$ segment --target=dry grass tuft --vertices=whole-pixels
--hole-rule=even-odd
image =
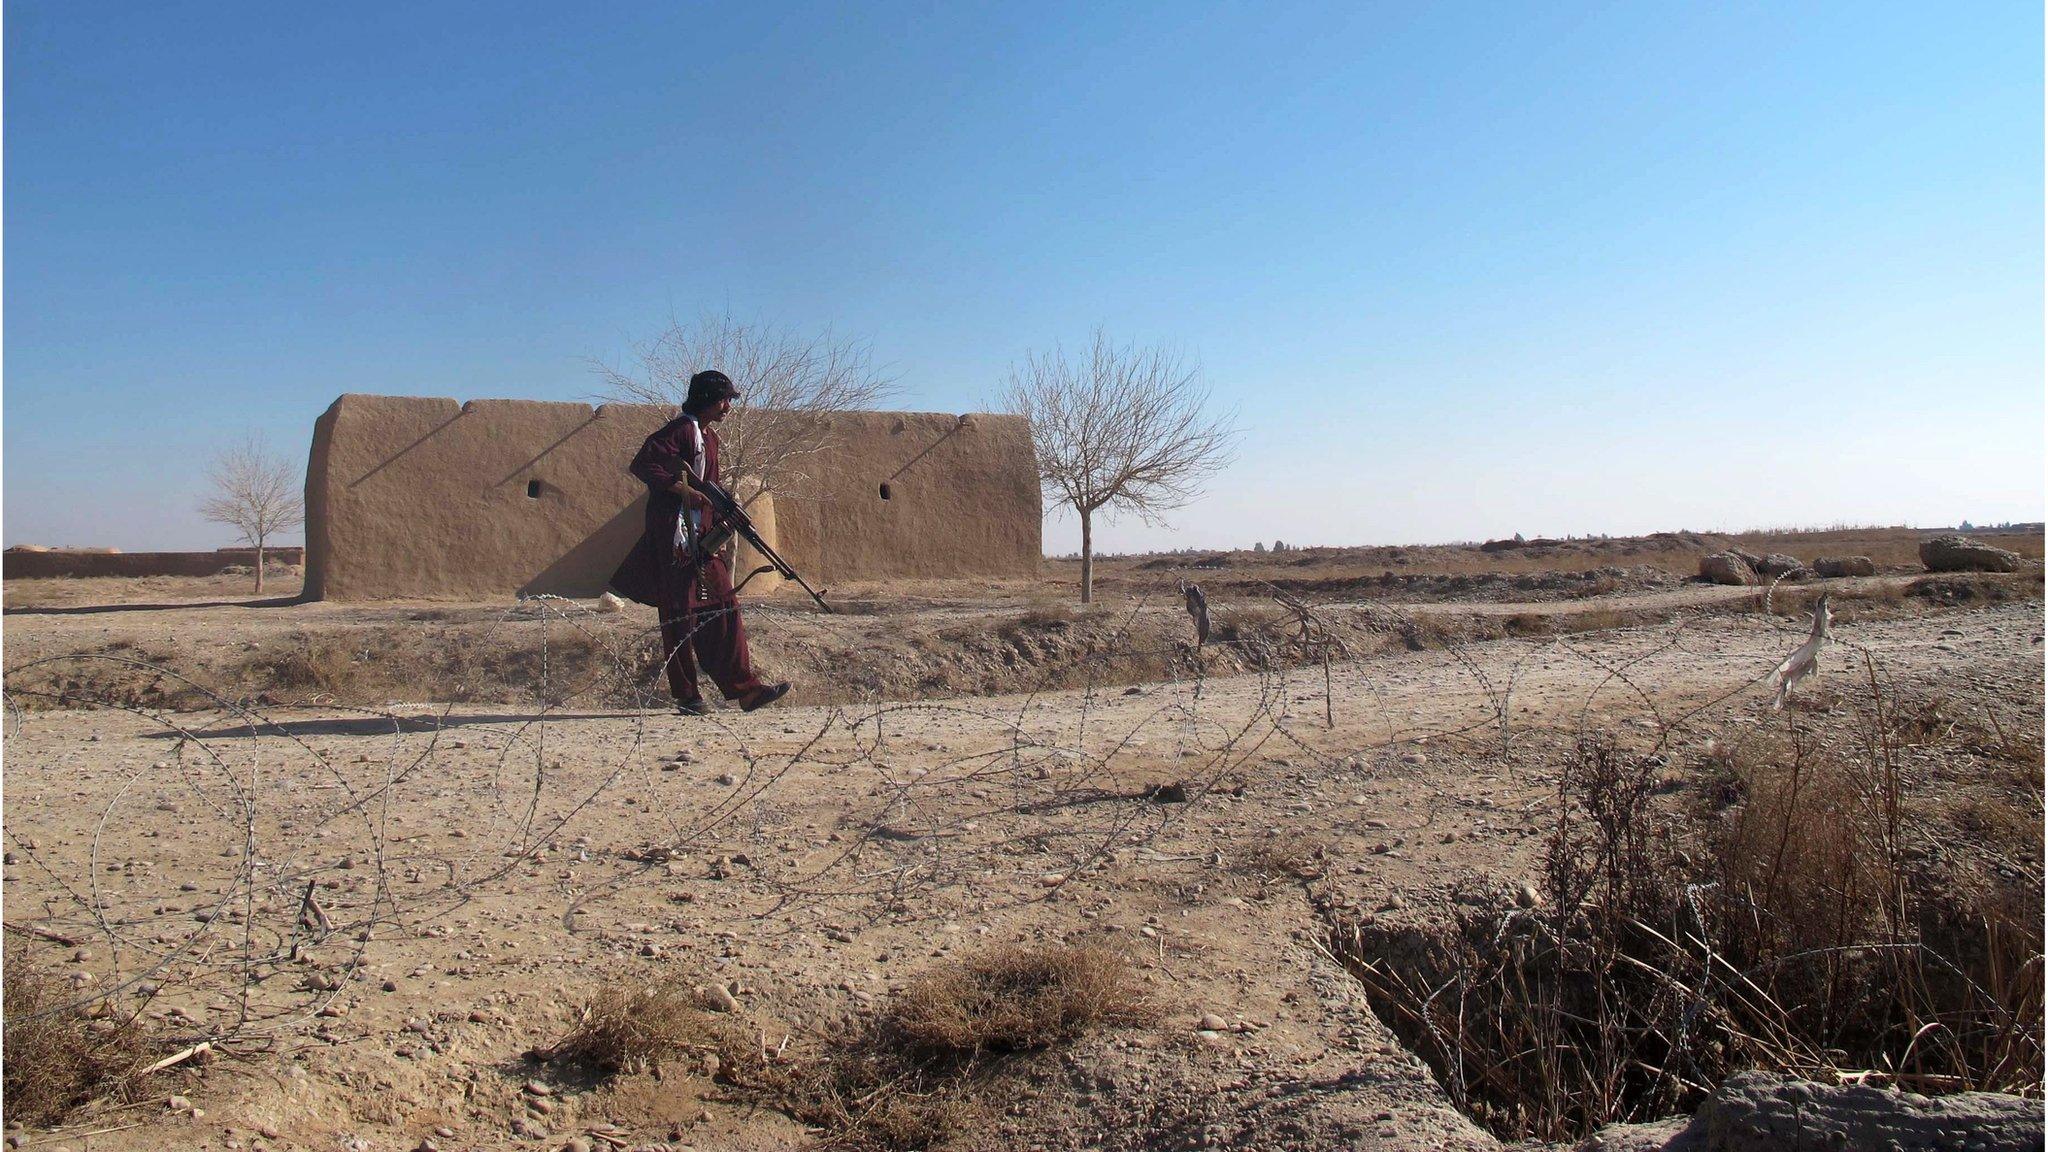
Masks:
[[[1027,1051],[1078,1038],[1100,1027],[1141,1023],[1148,1018],[1129,963],[1105,949],[1056,947],[985,955],[959,968],[931,973],[913,982],[895,996],[882,1023],[891,1036],[920,1058],[962,1065],[982,1055]]]
[[[1010,630],[1038,630],[1072,625],[1079,617],[1080,613],[1076,606],[1064,600],[1036,600],[1009,626]]]
[[[4,1082],[7,1119],[39,1124],[55,1124],[76,1108],[98,1097],[124,1094],[149,1053],[142,1031],[133,1018],[122,1018],[103,1002],[91,1010],[71,1003],[74,996],[67,984],[49,969],[35,962],[25,947],[9,947],[4,972],[4,1005],[0,1005],[0,1015],[4,1015]]]
[[[955,967],[925,974],[895,994],[877,1019],[858,1033],[829,1039],[817,1058],[764,1068],[758,1084],[776,1104],[804,1121],[830,1130],[836,1142],[896,1150],[927,1148],[966,1127],[1001,1088],[1000,1072],[1011,1058],[1076,1040],[1101,1028],[1141,1024],[1153,1018],[1129,962],[1099,947],[1049,947],[993,951]]]
[[[741,1069],[760,1062],[759,1044],[732,1017],[703,1009],[698,994],[685,982],[665,975],[649,981],[623,976],[610,980],[584,1005],[574,1026],[561,1039],[537,1053],[546,1061],[580,1067],[602,1074],[633,1073],[659,1069],[664,1061],[689,1053],[708,1053],[718,1056],[723,1066]]]
[[[1310,880],[1322,876],[1328,867],[1331,854],[1331,845],[1322,839],[1298,833],[1283,833],[1266,838],[1245,853],[1239,869],[1269,880]]]

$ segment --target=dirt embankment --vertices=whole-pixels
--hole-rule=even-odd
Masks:
[[[1349,599],[1265,587],[1255,596],[1220,592],[1210,599],[1210,635],[1201,646],[1179,597],[1110,597],[1085,608],[1059,599],[953,595],[848,597],[828,616],[779,598],[745,609],[756,666],[793,684],[809,703],[848,704],[1126,685],[1284,667],[1507,637],[1541,638],[1763,609],[1764,590],[1677,583],[1528,602],[1514,600],[1515,583],[1548,579],[1530,576],[1485,583],[1489,599]],[[142,590],[139,604],[11,606],[75,590],[33,588],[9,601],[7,686],[17,706],[29,708],[117,705],[192,710],[226,701],[371,707],[429,701],[637,709],[666,707],[653,611],[637,605],[606,614],[592,602],[539,600],[507,605],[403,604],[347,605],[276,600],[156,599],[165,589]],[[1770,593],[1770,610],[1780,615],[1803,615],[1820,590],[1830,591],[1838,618],[1849,622],[2042,595],[2040,575],[1880,577],[1784,586]]]
[[[1267,584],[1349,592],[1356,596],[1447,595],[1463,599],[1508,598],[1534,600],[1621,590],[1641,590],[1689,580],[1697,574],[1699,557],[1735,547],[1760,554],[1781,553],[1809,562],[1821,557],[1867,556],[1882,573],[1900,575],[1924,572],[1917,548],[1925,538],[1947,531],[1876,527],[1727,533],[1665,532],[1636,537],[1512,540],[1450,545],[1291,548],[1285,551],[1193,551],[1175,554],[1097,558],[1097,588],[1142,593],[1170,592],[1178,580],[1198,581],[1212,589],[1255,595]],[[2039,525],[2013,530],[1973,530],[1972,537],[2038,561],[2044,556],[2043,533]],[[1044,577],[1057,586],[1073,587],[1078,581],[1078,560],[1048,560]]]

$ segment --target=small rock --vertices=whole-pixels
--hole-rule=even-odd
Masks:
[[[730,990],[721,984],[713,983],[705,987],[701,995],[704,1006],[714,1011],[734,1013],[741,1011],[741,1006]]]
[[[433,1137],[422,1137],[419,1142],[415,1145],[414,1152],[439,1152],[440,1145]]]
[[[568,1139],[563,1148],[563,1152],[593,1152],[593,1142],[586,1137],[579,1136]]]
[[[452,1139],[456,1134],[455,1128],[445,1125],[439,1125],[434,1128],[434,1134],[443,1139]]]
[[[1206,1013],[1198,1018],[1196,1025],[1197,1029],[1203,1031],[1221,1032],[1229,1028],[1228,1022],[1220,1016],[1213,1013]]]
[[[1545,902],[1541,893],[1533,884],[1525,881],[1518,884],[1514,891],[1514,901],[1517,906],[1526,909],[1532,909],[1540,906]]]
[[[730,786],[737,783],[738,779],[734,773],[729,771],[720,774],[716,779],[717,783],[724,786]]]
[[[518,1117],[511,1120],[510,1129],[515,1136],[531,1139],[538,1139],[545,1138],[548,1134],[548,1129],[523,1117]]]
[[[528,1095],[538,1097],[545,1097],[553,1095],[553,1089],[544,1082],[537,1080],[530,1080],[523,1085],[522,1090]]]

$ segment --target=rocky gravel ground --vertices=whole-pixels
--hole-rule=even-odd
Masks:
[[[1166,676],[1094,687],[886,703],[804,704],[700,718],[581,705],[407,702],[376,708],[252,704],[243,710],[49,709],[11,714],[5,738],[8,929],[80,991],[136,1005],[165,1044],[217,1041],[212,1060],[181,1062],[130,1106],[89,1111],[72,1130],[17,1132],[30,1147],[92,1148],[784,1148],[817,1136],[692,1061],[608,1080],[580,1078],[526,1059],[572,1025],[576,1007],[603,983],[675,979],[710,988],[768,1051],[797,1052],[868,1016],[914,975],[992,951],[1042,943],[1100,944],[1135,964],[1159,1017],[1016,1062],[985,1090],[959,1148],[1495,1148],[1497,1141],[1458,1113],[1325,949],[1333,921],[1429,926],[1477,904],[1510,905],[1532,875],[1565,750],[1587,729],[1671,749],[1673,796],[1694,785],[1695,750],[1716,736],[1774,722],[1760,681],[1805,633],[1797,620],[1708,612],[1641,627],[1376,652],[1332,665],[1248,670],[1232,651],[1162,661]],[[1840,627],[1804,696],[1819,715],[1859,689],[1866,650],[1903,692],[1935,694],[2039,728],[2042,605],[1947,606]],[[161,629],[133,642],[173,649],[203,627],[214,645],[267,644],[270,627],[305,629],[330,607],[309,604],[280,626],[257,610],[203,609],[142,625],[85,614],[42,616],[26,642],[49,651],[103,628]],[[2040,895],[2040,859],[1984,850],[1951,833],[1927,857]],[[1933,749],[1912,776],[1943,812],[1986,783],[1946,777]],[[24,621],[9,617],[10,667]]]

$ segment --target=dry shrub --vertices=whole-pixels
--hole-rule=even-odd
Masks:
[[[1218,612],[1212,601],[1212,622],[1208,643],[1242,646],[1248,652],[1257,653],[1281,641],[1284,637],[1283,623],[1292,619],[1291,614],[1263,605],[1242,605]]]
[[[1862,748],[1848,754],[1789,725],[1786,737],[1717,749],[1710,758],[1719,812],[1669,813],[1655,804],[1665,758],[1627,754],[1603,738],[1580,742],[1560,778],[1557,823],[1546,846],[1540,907],[1468,915],[1451,931],[1421,939],[1391,939],[1366,926],[1337,926],[1333,950],[1363,982],[1375,1010],[1427,1061],[1458,1106],[1504,1139],[1574,1140],[1605,1123],[1652,1118],[1691,1107],[1728,1074],[1756,1067],[1821,1078],[1850,1070],[1924,1091],[1984,1089],[2038,1094],[2043,1076],[2042,933],[2038,913],[2004,896],[1969,897],[1931,887],[1903,865],[1910,815],[1900,796],[1899,750],[1928,723],[1920,710],[1902,708],[1874,687],[1858,720]]]
[[[992,951],[956,967],[923,974],[894,995],[876,1020],[857,1033],[828,1039],[819,1058],[764,1069],[760,1084],[778,1105],[804,1121],[830,1130],[838,1141],[890,1150],[926,1148],[967,1125],[987,1095],[997,1091],[1000,1073],[1011,1058],[1078,1039],[1100,1028],[1141,1024],[1153,1018],[1129,962],[1101,948],[1056,946]]]
[[[1561,614],[1557,619],[1556,628],[1560,632],[1575,633],[1616,630],[1660,622],[1663,617],[1653,612],[1635,611],[1616,609],[1594,609]]]
[[[1471,622],[1443,614],[1429,613],[1409,617],[1399,622],[1396,631],[1401,644],[1409,651],[1416,652],[1442,648],[1463,643],[1473,638]]]
[[[456,630],[388,627],[299,634],[281,647],[250,652],[230,674],[247,691],[291,700],[317,698],[338,703],[375,706],[393,699],[420,698],[449,701],[532,701],[555,707],[577,697],[620,702],[648,683],[660,663],[658,651],[612,652],[590,635],[572,627],[558,625],[545,636],[530,627],[488,636]]]
[[[2014,574],[1963,573],[1926,576],[1913,581],[1906,587],[1906,594],[1941,604],[1956,605],[1996,604],[2043,597],[2043,581],[2040,568],[2035,565],[2031,571]]]
[[[120,1016],[104,1001],[90,1009],[73,1003],[75,996],[63,980],[33,959],[26,947],[9,947],[4,970],[4,1005],[0,1005],[0,1016],[4,1016],[4,1082],[7,1119],[39,1124],[56,1124],[75,1108],[98,1097],[124,1094],[147,1058],[149,1050],[142,1031],[133,1018]]]
[[[630,1073],[659,1069],[663,1062],[689,1052],[716,1054],[725,1066],[741,1069],[760,1062],[759,1044],[729,1015],[706,1011],[691,985],[670,975],[638,976],[622,973],[610,979],[584,1005],[569,1033],[537,1054],[549,1062],[580,1067],[601,1074]]]
[[[349,638],[331,635],[299,635],[293,644],[280,650],[259,652],[244,660],[243,670],[248,677],[263,688],[291,692],[311,691],[334,696],[353,696],[358,678],[357,664],[368,660],[368,651],[350,643]]]
[[[1816,601],[1823,595],[1828,597],[1833,620],[1837,627],[1867,621],[1893,619],[1902,614],[1902,607],[1908,603],[1908,586],[1897,583],[1884,583],[1846,587],[1833,580],[1800,585],[1778,584],[1767,593],[1767,608],[1772,615],[1804,624],[1810,623]]]
[[[1600,574],[1570,590],[1568,594],[1573,598],[1589,598],[1612,594],[1623,589],[1621,581],[1611,575]]]
[[[1048,599],[1034,602],[1013,622],[1004,626],[1004,632],[1026,631],[1069,626],[1078,619],[1079,613],[1075,606],[1065,601]]]
[[[1742,932],[1771,937],[1748,942],[1759,956],[1835,946],[1858,937],[1873,926],[1871,919],[1889,878],[1881,837],[1864,802],[1863,782],[1840,761],[1815,756],[1811,747],[1799,743],[1784,760],[1766,760],[1738,768],[1739,786],[1746,802],[1732,810],[1714,837],[1722,879],[1729,887],[1727,895],[1757,908],[1765,915],[1737,919]]]

